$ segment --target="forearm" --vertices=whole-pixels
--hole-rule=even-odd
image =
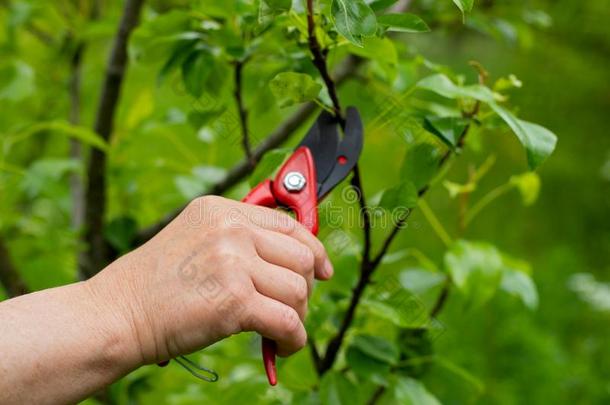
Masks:
[[[141,356],[133,342],[129,322],[113,311],[111,302],[114,297],[106,297],[108,302],[92,293],[86,282],[38,292],[0,303],[0,403],[6,404],[21,403],[75,403],[109,384],[139,366]]]

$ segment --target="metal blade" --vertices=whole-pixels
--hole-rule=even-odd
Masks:
[[[308,147],[312,153],[316,169],[318,186],[322,184],[330,174],[336,162],[335,158],[337,153],[339,142],[338,126],[336,120],[333,115],[325,111],[323,111],[300,144],[299,147],[304,146]]]
[[[357,163],[362,151],[363,145],[363,124],[359,113],[357,109],[350,106],[347,110],[345,131],[343,139],[336,150],[336,154],[331,158],[334,166],[332,170],[324,180],[318,192],[318,199],[320,200],[324,197],[339,183],[348,175]],[[335,131],[339,125],[335,123]]]

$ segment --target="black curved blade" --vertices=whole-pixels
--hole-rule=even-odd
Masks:
[[[318,192],[318,199],[320,200],[324,197],[339,183],[348,175],[357,163],[362,151],[363,145],[363,124],[359,113],[357,109],[353,107],[347,108],[346,123],[344,137],[336,150],[336,154],[331,159],[334,165],[332,170],[329,175],[325,178]],[[339,127],[335,122],[335,131]]]
[[[305,138],[301,142],[298,147],[305,146],[309,148],[313,156],[316,169],[318,186],[320,186],[329,175],[335,165],[337,152],[339,144],[339,135],[337,122],[333,115],[326,111],[323,111],[309,131]]]

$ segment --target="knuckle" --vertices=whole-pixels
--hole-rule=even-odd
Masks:
[[[294,295],[298,304],[305,304],[308,300],[309,294],[309,290],[308,285],[305,279],[298,275],[295,279],[293,291]]]
[[[301,325],[301,321],[299,315],[293,308],[288,308],[283,311],[282,317],[282,329],[285,331],[286,335],[294,337],[298,335],[300,330]]]
[[[315,259],[313,251],[309,248],[303,247],[301,250],[299,257],[300,257],[300,262],[302,265],[304,272],[308,272],[312,270],[314,266]]]

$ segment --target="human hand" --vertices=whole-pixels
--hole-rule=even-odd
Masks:
[[[203,197],[192,202],[176,219],[145,245],[123,257],[87,282],[95,301],[117,313],[114,319],[128,326],[130,339],[141,356],[141,364],[151,364],[196,351],[230,335],[245,331],[254,331],[277,342],[279,356],[287,356],[303,348],[307,339],[303,323],[314,278],[327,279],[332,276],[333,270],[323,246],[310,232],[285,213],[218,197]]]

